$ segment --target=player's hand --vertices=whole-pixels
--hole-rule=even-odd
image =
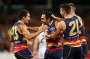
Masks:
[[[39,27],[39,31],[43,32],[47,29],[46,25],[43,25]]]
[[[46,30],[44,33],[45,33],[45,37],[48,38],[50,38],[50,36],[51,35],[47,34]]]
[[[53,13],[51,16],[55,19],[56,17]]]
[[[46,39],[47,38],[50,38],[50,35],[45,34]]]
[[[52,31],[50,35],[49,33],[48,35],[47,32],[43,32],[45,33],[45,37],[50,38],[51,38],[51,35],[52,34],[55,33],[53,30],[53,33]]]
[[[34,51],[33,54],[33,59],[39,59],[38,54],[38,52]]]

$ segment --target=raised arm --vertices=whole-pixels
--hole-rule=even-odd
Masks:
[[[57,17],[56,16],[52,14],[51,16],[57,21],[59,22],[63,20],[63,18]]]

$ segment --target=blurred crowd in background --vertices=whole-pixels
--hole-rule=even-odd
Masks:
[[[19,10],[26,9],[30,11],[30,13],[31,19],[29,24],[27,25],[30,26],[40,26],[41,24],[40,18],[43,11],[47,11],[46,10],[51,12],[55,15],[59,17],[61,17],[60,14],[59,9],[61,4],[66,3],[70,3],[70,2],[75,4],[77,9],[76,10],[76,14],[77,14],[82,17],[82,18],[84,22],[86,35],[86,39],[88,44],[88,50],[90,50],[90,3],[89,5],[88,0],[83,0],[85,1],[79,0],[71,0],[73,1],[66,0],[68,1],[64,0],[66,1],[62,0],[0,0],[0,52],[6,51],[10,52],[10,47],[9,36],[11,32],[11,29],[12,25],[19,19],[17,18],[18,12]]]

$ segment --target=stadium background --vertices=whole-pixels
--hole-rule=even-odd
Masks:
[[[40,18],[42,13],[42,12],[47,10],[50,11],[55,15],[59,17],[60,17],[59,9],[60,5],[60,4],[65,3],[70,3],[70,2],[75,4],[76,6],[76,13],[80,16],[81,16],[84,22],[86,35],[86,39],[88,44],[88,53],[86,59],[90,59],[90,51],[89,53],[90,49],[90,4],[88,0],[70,0],[72,1],[68,0],[0,0],[0,59],[10,59],[14,58],[12,59],[16,58],[14,57],[12,52],[10,52],[10,47],[9,36],[11,31],[10,29],[14,23],[18,20],[17,18],[17,14],[19,10],[26,9],[30,11],[31,19],[29,24],[27,25],[30,26],[40,26],[41,24]],[[30,46],[33,46],[29,44],[29,47],[32,51],[32,47]]]

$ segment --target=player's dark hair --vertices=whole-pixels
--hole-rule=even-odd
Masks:
[[[70,14],[71,8],[68,4],[62,4],[60,8],[64,9],[67,14]]]
[[[20,10],[18,14],[18,17],[21,21],[22,18],[27,16],[27,12],[28,13],[30,12],[27,10]]]
[[[52,22],[53,17],[51,15],[53,14],[50,12],[46,11],[42,14],[45,14],[45,18],[48,19],[49,17]]]
[[[75,4],[71,3],[68,3],[69,6],[73,7],[74,12],[76,9],[76,8]]]

